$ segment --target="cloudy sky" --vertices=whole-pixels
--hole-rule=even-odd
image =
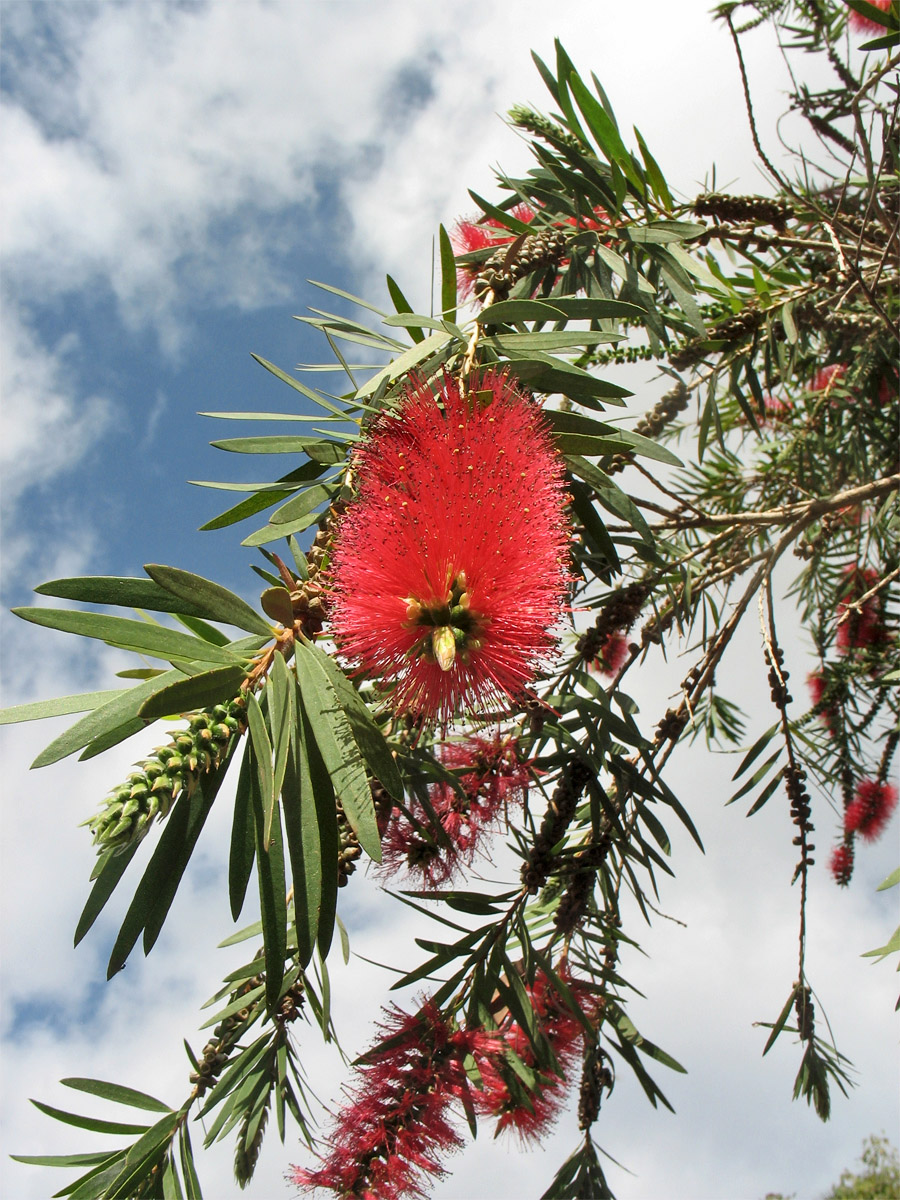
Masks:
[[[228,501],[185,480],[251,478],[247,464],[206,446],[225,431],[195,414],[205,409],[283,409],[290,397],[249,358],[252,350],[288,369],[328,354],[293,316],[324,299],[305,280],[320,279],[385,304],[384,273],[391,272],[417,307],[430,307],[431,245],[437,226],[471,210],[465,188],[492,195],[492,166],[525,170],[528,153],[500,116],[515,101],[549,107],[528,52],[550,59],[558,35],[584,73],[598,73],[625,129],[636,123],[679,193],[690,198],[712,177],[751,192],[759,187],[730,40],[706,15],[707,0],[575,0],[565,5],[384,0],[250,0],[102,2],[2,0],[2,339],[3,607],[28,602],[35,583],[72,573],[139,574],[142,562],[165,561],[213,576],[252,599],[258,589],[236,532],[196,533]],[[796,911],[788,815],[773,803],[751,822],[722,805],[735,762],[679,751],[678,781],[711,853],[704,858],[673,830],[678,877],[661,895],[667,919],[650,928],[626,968],[648,999],[635,1005],[636,1024],[689,1068],[689,1075],[658,1079],[678,1113],[653,1112],[625,1073],[597,1128],[598,1141],[634,1174],[609,1168],[619,1200],[750,1200],[777,1189],[812,1200],[851,1162],[868,1132],[897,1130],[895,976],[858,955],[885,940],[895,922],[895,901],[873,888],[893,868],[891,836],[863,856],[849,894],[838,893],[822,870],[813,877],[808,970],[843,1051],[857,1064],[859,1086],[826,1127],[789,1097],[799,1051],[785,1044],[760,1061],[764,1035],[752,1022],[775,1019],[795,977]],[[81,822],[144,749],[131,743],[84,765],[67,762],[30,774],[26,766],[59,729],[53,722],[3,730],[2,1193],[17,1200],[46,1197],[64,1175],[11,1163],[4,1155],[87,1150],[90,1137],[55,1125],[26,1103],[30,1095],[63,1108],[79,1105],[57,1079],[84,1074],[138,1086],[179,1104],[187,1085],[181,1037],[201,1046],[199,1006],[240,958],[213,948],[231,929],[221,869],[228,841],[228,810],[220,804],[150,962],[135,960],[109,986],[102,981],[118,908],[73,952],[70,939],[94,857]],[[3,616],[3,704],[105,686],[126,661],[118,652],[82,646]],[[478,1140],[436,1194],[443,1197],[538,1197],[577,1140],[573,1121],[532,1157],[510,1144]],[[385,901],[371,880],[356,877],[341,899],[354,953],[414,963],[411,917]],[[356,958],[334,966],[338,1026],[351,1055],[365,1047],[374,1002],[384,997],[391,978]],[[774,154],[784,68],[768,31],[749,36],[746,49],[761,128]],[[324,1101],[336,1097],[343,1074],[338,1057],[310,1027],[298,1031],[310,1078]],[[288,1195],[281,1176],[289,1161],[304,1161],[299,1145],[282,1151],[271,1134],[248,1197]],[[228,1143],[199,1164],[209,1200],[235,1196]],[[652,404],[664,385],[641,377],[633,409]],[[732,655],[735,674],[759,657],[752,637]],[[666,686],[651,667],[641,689],[648,699]],[[822,842],[834,818],[821,798]],[[740,684],[761,707],[766,688]]]

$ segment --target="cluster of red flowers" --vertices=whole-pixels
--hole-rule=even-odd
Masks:
[[[511,243],[516,237],[496,218],[488,216],[480,220],[461,218],[451,232],[451,242],[457,255]],[[608,215],[602,207],[596,207],[593,218],[566,217],[564,221],[554,223],[554,229],[570,226],[579,230],[600,230],[609,224]],[[457,274],[458,293],[465,299],[472,294],[475,280],[480,270],[480,264],[470,264],[461,267]],[[524,201],[510,210],[510,215],[527,225],[533,222],[538,211]],[[499,235],[495,230],[504,230]]]
[[[563,465],[542,412],[503,372],[491,371],[472,381],[466,393],[448,376],[436,396],[423,381],[410,386],[397,408],[380,416],[352,459],[359,493],[340,521],[332,554],[331,627],[340,652],[354,662],[359,673],[381,680],[395,710],[448,721],[455,712],[482,709],[520,697],[556,643],[552,630],[562,615],[568,583],[568,519]]]
[[[838,606],[838,625],[836,643],[838,650],[844,654],[882,645],[888,633],[884,622],[883,597],[879,592],[863,600],[878,582],[878,572],[873,568],[865,568],[852,564],[845,569],[840,602]]]
[[[597,656],[588,663],[588,667],[603,676],[609,678],[617,676],[629,654],[627,637],[619,631],[609,633],[603,643]]]
[[[478,1112],[497,1118],[498,1131],[513,1130],[524,1140],[533,1140],[544,1134],[558,1115],[565,1101],[568,1081],[582,1053],[584,1028],[578,1018],[564,1001],[545,974],[541,972],[536,975],[533,986],[526,988],[540,1031],[547,1039],[559,1065],[560,1074],[540,1074],[538,1091],[526,1093],[511,1067],[499,1072],[493,1085],[484,1087],[475,1097]],[[510,1018],[500,1029],[507,1046],[529,1069],[535,1070],[535,1058],[530,1039],[520,1025]],[[574,979],[564,968],[560,975],[581,1011],[590,1019],[596,1012],[597,998],[581,982]]]
[[[414,821],[400,808],[395,807],[382,843],[382,870],[389,874],[403,872],[420,873],[429,888],[448,881],[460,869],[471,865],[482,846],[485,834],[495,827],[510,805],[523,803],[527,793],[530,774],[528,763],[521,761],[516,738],[502,736],[498,733],[492,739],[472,737],[461,743],[447,743],[442,747],[441,760],[445,766],[457,772],[463,795],[446,782],[430,788],[429,803],[447,840],[436,837],[429,829],[431,822],[423,804],[414,800],[411,810]]]
[[[807,682],[812,699],[813,708],[820,707],[825,697],[828,685],[825,674],[821,671],[817,671],[810,674],[807,678]],[[823,707],[818,714],[823,725],[829,732],[833,734],[838,715],[838,708],[835,702],[831,702]]]
[[[424,1185],[446,1173],[439,1159],[463,1144],[451,1121],[455,1102],[469,1112],[498,1118],[498,1129],[513,1128],[526,1138],[539,1135],[556,1116],[564,1098],[564,1077],[542,1075],[537,1092],[526,1091],[507,1062],[510,1051],[533,1069],[534,1057],[529,1038],[510,1017],[496,1031],[456,1029],[430,1000],[414,1016],[395,1009],[381,1029],[382,1039],[359,1063],[360,1078],[338,1116],[327,1151],[316,1169],[293,1167],[288,1178],[300,1188],[329,1190],[341,1197],[387,1200],[426,1196]],[[579,1056],[583,1027],[542,973],[528,990],[539,1030],[546,1036],[564,1073],[568,1072]],[[586,988],[564,972],[562,976],[576,1001],[590,1017],[596,1001]],[[472,1073],[479,1078],[479,1087],[473,1086]]]
[[[438,1158],[462,1146],[462,1140],[449,1120],[454,1100],[464,1100],[470,1107],[471,1084],[464,1065],[468,1057],[474,1058],[483,1079],[492,1079],[493,1064],[502,1048],[497,1033],[453,1029],[438,1008],[429,1002],[414,1016],[395,1009],[381,1029],[383,1037],[359,1066],[360,1078],[339,1115],[328,1150],[317,1169],[293,1167],[288,1177],[301,1188],[331,1190],[341,1197],[352,1196],[375,1200],[397,1200],[428,1195],[422,1184],[446,1174]]]
[[[858,32],[878,34],[886,32],[885,27],[869,17],[859,13],[855,10],[851,10],[849,14],[849,22],[852,28]],[[868,0],[873,6],[884,12],[888,12],[891,6],[892,0]]]

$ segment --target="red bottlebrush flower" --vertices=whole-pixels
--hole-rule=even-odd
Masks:
[[[450,1121],[454,1101],[464,1099],[470,1104],[471,1085],[463,1063],[471,1055],[484,1079],[494,1083],[494,1061],[503,1047],[498,1035],[482,1031],[453,1030],[438,1008],[428,1001],[416,1016],[395,1009],[381,1029],[382,1039],[365,1057],[359,1068],[360,1077],[339,1114],[329,1148],[317,1169],[294,1167],[288,1176],[299,1188],[331,1190],[341,1197],[358,1196],[381,1200],[400,1200],[404,1197],[426,1197],[423,1185],[446,1174],[438,1159],[463,1144]]]
[[[896,375],[891,376],[886,374],[881,377],[878,388],[877,397],[880,406],[887,405],[898,398],[898,381]]]
[[[620,632],[615,631],[608,634],[597,656],[588,663],[589,669],[597,671],[600,675],[611,678],[617,676],[629,654],[627,638]]]
[[[516,236],[508,231],[497,218],[487,217],[478,221],[461,219],[457,222],[450,235],[452,246],[456,255],[460,255],[489,247],[497,247],[512,242]],[[482,264],[469,264],[458,269],[457,276],[458,292],[464,299],[471,295],[475,280]],[[521,203],[510,210],[510,215],[524,223],[531,223],[535,216],[535,211],[529,204]],[[502,234],[494,234],[492,230],[504,230]]]
[[[844,815],[844,828],[846,834],[854,833],[871,842],[878,839],[889,821],[898,801],[898,792],[895,786],[866,778],[857,785],[855,799],[846,807]]]
[[[869,17],[859,13],[852,9],[848,15],[851,28],[858,32],[878,34],[886,32],[885,27]],[[891,0],[868,0],[873,6],[884,12],[889,12]]]
[[[838,707],[835,701],[820,708],[824,700],[828,685],[828,681],[822,671],[818,671],[808,674],[807,681],[811,696],[813,708],[819,710],[817,715],[824,726],[829,732],[833,732],[838,713]]]
[[[538,1090],[526,1094],[509,1073],[505,1079],[501,1076],[499,1086],[488,1087],[474,1096],[478,1110],[497,1117],[498,1130],[511,1129],[526,1141],[544,1134],[558,1115],[565,1102],[568,1080],[581,1056],[584,1030],[578,1018],[552,985],[545,973],[539,972],[532,987],[526,988],[541,1033],[547,1038],[560,1067],[560,1075],[539,1075]],[[501,1029],[506,1045],[527,1065],[533,1069],[536,1063],[530,1039],[518,1024],[510,1017]],[[564,969],[560,973],[578,1007],[591,1018],[596,1014],[597,997]]]
[[[840,886],[845,887],[849,884],[853,869],[854,861],[854,850],[851,842],[844,842],[833,848],[829,864],[829,868],[836,883]]]
[[[473,737],[462,743],[449,743],[442,748],[441,758],[444,765],[459,772],[459,781],[465,794],[461,796],[450,784],[438,784],[431,788],[429,801],[447,841],[438,839],[430,828],[430,819],[423,805],[415,801],[411,809],[417,825],[401,809],[395,808],[383,841],[382,870],[391,875],[404,871],[411,873],[421,872],[427,886],[434,887],[449,880],[459,869],[471,865],[480,849],[485,835],[497,826],[499,817],[510,805],[523,803],[527,793],[530,776],[529,765],[520,758],[515,738],[503,738],[499,733],[491,739]]]
[[[843,364],[830,364],[817,370],[810,383],[810,390],[814,392],[826,391],[831,392],[836,384],[842,380],[847,372],[847,366]]]
[[[455,712],[477,710],[521,696],[556,642],[551,630],[562,614],[567,586],[568,527],[563,463],[555,449],[540,409],[501,372],[488,372],[463,396],[456,381],[446,377],[437,397],[421,382],[411,386],[395,411],[381,415],[356,454],[354,465],[359,484],[358,496],[340,521],[332,557],[331,628],[341,652],[390,690],[393,709],[447,722]]]
[[[788,420],[793,410],[793,404],[789,401],[766,394],[764,398],[765,416],[760,423],[762,427],[771,424],[777,424]]]
[[[883,600],[880,594],[873,595],[859,605],[859,601],[878,583],[878,572],[872,568],[862,568],[853,563],[845,569],[842,596],[837,609],[838,624],[836,645],[843,654],[855,649],[880,646],[886,638],[886,631],[883,619]]]

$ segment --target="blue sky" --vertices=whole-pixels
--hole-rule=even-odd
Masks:
[[[705,0],[482,5],[466,0],[424,5],[410,0],[249,0],[178,4],[3,0],[0,86],[3,150],[3,579],[3,607],[29,602],[32,585],[70,573],[133,574],[153,560],[196,569],[255,599],[252,554],[236,544],[253,526],[199,535],[196,528],[229,503],[228,495],[190,487],[187,479],[262,478],[289,468],[212,451],[207,441],[240,432],[196,416],[201,409],[288,409],[294,396],[252,361],[252,350],[286,368],[327,357],[327,347],[291,316],[332,302],[304,282],[315,277],[383,303],[386,271],[427,311],[434,231],[471,209],[466,187],[491,195],[493,165],[525,169],[526,149],[498,117],[515,101],[547,106],[528,50],[549,58],[558,35],[581,68],[598,72],[626,128],[635,121],[681,194],[694,196],[716,160],[719,180],[759,187],[730,42],[708,19]],[[762,1035],[751,1023],[775,1017],[794,979],[796,917],[788,817],[770,806],[751,823],[722,805],[734,763],[680,753],[674,766],[710,851],[705,859],[675,837],[678,880],[663,893],[663,907],[689,928],[658,922],[629,966],[648,999],[637,1007],[642,1028],[689,1067],[689,1076],[661,1080],[678,1114],[654,1113],[624,1075],[598,1129],[598,1140],[637,1174],[610,1173],[621,1200],[746,1198],[781,1188],[806,1200],[824,1191],[872,1130],[897,1128],[892,972],[857,957],[884,940],[895,922],[893,899],[872,890],[893,866],[890,835],[866,857],[848,896],[837,892],[824,871],[813,885],[810,968],[843,1049],[860,1067],[860,1086],[849,1102],[838,1099],[828,1128],[788,1099],[798,1051],[787,1047],[760,1061]],[[101,980],[115,913],[74,952],[70,937],[94,857],[82,821],[145,748],[131,743],[87,764],[63,763],[29,775],[27,765],[58,730],[58,722],[3,729],[3,1154],[86,1149],[86,1140],[39,1115],[25,1097],[73,1106],[59,1077],[90,1074],[146,1088],[175,1104],[187,1086],[181,1036],[201,1046],[199,1006],[236,960],[213,946],[231,931],[220,871],[228,838],[227,807],[220,806],[158,947],[107,985]],[[3,704],[108,685],[125,656],[28,627],[3,615]],[[537,1197],[575,1142],[574,1124],[563,1125],[546,1152],[527,1159],[515,1146],[479,1140],[437,1196]],[[341,899],[355,952],[382,960],[407,943],[416,923],[358,875]],[[356,959],[336,972],[338,1016],[351,1054],[366,1045],[373,998],[385,996],[390,979]],[[746,43],[761,129],[773,147],[781,59],[766,31]],[[337,1096],[341,1064],[310,1027],[301,1034],[310,1076],[324,1100]],[[0,1160],[0,1188],[15,1200],[45,1197],[63,1178]],[[280,1151],[271,1137],[248,1197],[287,1196],[280,1174],[301,1150]],[[228,1146],[200,1167],[209,1197],[235,1196]],[[666,386],[639,375],[632,412],[651,406]],[[648,671],[643,698],[665,694],[665,671]],[[755,658],[752,639],[735,654]],[[750,700],[764,706],[764,682]]]

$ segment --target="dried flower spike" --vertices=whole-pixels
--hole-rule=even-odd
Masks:
[[[454,713],[479,710],[520,698],[556,641],[552,632],[562,613],[567,585],[568,528],[563,466],[538,406],[501,373],[492,371],[473,383],[470,396],[463,396],[456,381],[446,377],[436,397],[424,382],[411,385],[396,410],[379,418],[354,460],[360,491],[339,525],[332,557],[331,621],[338,647],[364,674],[381,680],[395,709],[447,722]]]

